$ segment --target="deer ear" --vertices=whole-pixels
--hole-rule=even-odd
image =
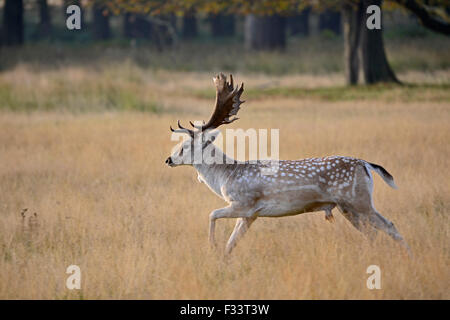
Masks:
[[[213,130],[213,131],[209,133],[209,140],[212,142],[214,142],[219,135],[221,134],[220,130]]]
[[[205,142],[208,144],[214,142],[219,135],[221,134],[220,130],[213,130],[215,131],[207,132],[206,131],[205,138]]]

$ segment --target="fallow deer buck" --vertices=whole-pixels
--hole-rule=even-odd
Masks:
[[[200,181],[206,183],[213,192],[230,204],[226,207],[212,211],[209,217],[209,239],[212,245],[215,245],[214,234],[216,220],[222,218],[237,218],[237,222],[226,246],[226,253],[230,253],[238,240],[258,217],[279,217],[295,215],[307,212],[324,211],[326,220],[333,221],[332,209],[336,207],[355,228],[372,238],[377,229],[384,231],[391,237],[407,246],[402,237],[392,223],[375,210],[372,200],[373,181],[371,170],[376,171],[389,186],[396,188],[393,178],[383,167],[360,159],[349,157],[336,156],[298,160],[280,160],[277,172],[273,175],[263,175],[261,169],[268,164],[262,161],[252,162],[242,162],[230,158],[212,143],[216,135],[212,130],[237,120],[236,116],[241,104],[240,97],[244,90],[243,85],[234,89],[232,75],[229,83],[224,75],[220,74],[213,79],[216,89],[215,108],[209,121],[200,126],[191,122],[194,130],[182,127],[178,121],[178,130],[170,128],[172,132],[185,133],[190,137],[164,162],[171,167],[179,165],[191,165],[197,170]],[[193,153],[196,143],[203,154],[208,147],[216,157],[224,160],[220,164],[195,163]]]

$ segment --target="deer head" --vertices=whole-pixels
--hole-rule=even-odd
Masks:
[[[216,98],[214,110],[208,122],[201,125],[197,125],[191,122],[190,123],[193,129],[184,128],[178,120],[178,129],[169,128],[173,132],[182,133],[187,134],[188,137],[174,153],[166,159],[165,163],[172,167],[180,165],[191,165],[201,157],[199,160],[204,159],[203,154],[205,150],[215,139],[218,135],[219,131],[215,129],[222,125],[231,123],[239,118],[234,117],[240,109],[240,105],[244,102],[239,99],[244,90],[243,83],[238,87],[234,88],[232,74],[229,83],[224,75],[221,73],[212,79],[216,88]]]

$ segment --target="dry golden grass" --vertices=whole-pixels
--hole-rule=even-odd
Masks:
[[[224,206],[224,202],[198,182],[193,168],[166,168],[164,161],[173,146],[168,129],[180,117],[182,121],[207,118],[213,101],[192,95],[184,99],[183,94],[192,90],[213,90],[210,81],[212,74],[148,73],[136,82],[109,78],[96,79],[93,70],[67,69],[63,76],[54,71],[54,77],[68,77],[70,83],[81,86],[84,81],[126,82],[122,86],[145,100],[149,97],[163,106],[157,113],[124,112],[76,113],[63,111],[18,113],[4,110],[0,114],[0,298],[55,299],[139,298],[160,299],[429,299],[449,299],[450,269],[449,215],[450,203],[449,164],[450,152],[450,105],[448,100],[410,102],[382,99],[330,101],[280,97],[249,99],[240,112],[241,120],[232,125],[236,128],[280,128],[280,155],[283,160],[337,154],[359,157],[382,165],[394,175],[400,190],[390,189],[377,175],[375,183],[374,201],[378,211],[394,222],[411,247],[415,258],[409,259],[398,245],[382,233],[372,245],[337,212],[335,224],[326,223],[322,212],[277,219],[258,219],[228,260],[222,256],[223,247],[234,225],[234,220],[220,220],[217,224],[219,251],[210,250],[207,239],[208,215],[214,209]],[[51,92],[56,82],[49,73],[33,73],[19,67],[3,75],[0,81],[9,85],[9,90],[25,90],[45,102],[40,92]],[[329,85],[327,77],[271,77],[254,75],[243,77],[248,88],[254,88],[274,80],[286,87],[303,81],[306,86]],[[66,267],[72,264],[80,265],[82,273],[82,289],[70,291],[65,287]],[[368,290],[366,268],[373,264],[380,265],[382,273],[382,290]],[[84,104],[83,91],[67,102],[72,106]],[[333,84],[342,84],[342,78],[334,75]],[[20,211],[29,208],[24,222]],[[133,90],[142,86],[144,80],[145,89]],[[416,79],[420,76],[404,75]]]

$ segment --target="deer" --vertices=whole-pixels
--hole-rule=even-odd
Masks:
[[[379,229],[409,249],[405,241],[392,222],[381,215],[374,207],[372,199],[373,183],[372,171],[376,172],[391,188],[398,189],[391,174],[381,166],[364,160],[351,157],[333,156],[295,160],[278,160],[278,170],[273,174],[263,174],[261,169],[267,166],[267,161],[239,161],[229,157],[213,143],[220,132],[217,128],[238,120],[236,116],[243,102],[240,98],[244,90],[244,84],[234,87],[232,74],[229,82],[221,72],[213,80],[216,90],[215,107],[209,120],[201,124],[190,122],[192,129],[183,127],[178,119],[178,129],[169,128],[173,132],[185,134],[187,138],[164,162],[170,167],[183,166],[193,166],[197,171],[199,181],[205,183],[211,191],[227,202],[228,206],[212,211],[209,216],[209,243],[215,248],[215,224],[218,219],[227,218],[237,218],[235,226],[225,248],[225,255],[230,254],[239,239],[243,236],[258,217],[281,217],[297,215],[309,212],[325,212],[325,219],[331,222],[335,221],[331,210],[337,207],[344,217],[358,230],[372,240]],[[204,153],[212,154],[215,158],[224,160],[217,163],[206,163],[206,161],[194,161],[194,151],[196,147]]]

